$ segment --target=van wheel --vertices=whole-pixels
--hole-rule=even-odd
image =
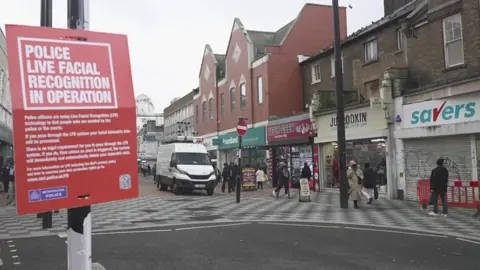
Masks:
[[[207,189],[206,192],[207,190],[207,195],[210,196],[212,196],[214,193],[214,189]]]
[[[168,189],[168,185],[160,184],[159,190],[162,191],[167,191]]]

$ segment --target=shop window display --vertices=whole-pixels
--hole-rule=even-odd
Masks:
[[[385,139],[368,139],[366,140],[362,140],[350,141],[346,143],[346,159],[347,165],[350,160],[355,160],[359,164],[360,168],[364,167],[365,163],[370,163],[372,167],[376,169],[378,174],[377,184],[380,186],[386,186],[386,178]],[[337,144],[335,141],[334,143],[324,144],[322,148],[323,168],[323,176],[326,187],[330,187],[339,188],[339,170]]]
[[[313,160],[312,145],[293,145],[291,146],[287,146],[277,147],[277,151],[276,162],[277,164],[283,161],[287,162],[288,167],[290,171],[292,184],[293,188],[299,188],[299,181],[304,163],[307,163],[313,171]]]

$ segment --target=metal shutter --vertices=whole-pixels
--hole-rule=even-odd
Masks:
[[[471,143],[470,145],[470,135],[463,135],[459,136],[437,137],[426,138],[422,139],[404,140],[404,155],[405,167],[406,189],[406,200],[418,200],[417,195],[417,181],[420,179],[430,178],[431,170],[436,167],[436,160],[442,156],[445,160],[444,165],[449,171],[449,178],[452,180],[462,180],[465,186],[471,180],[472,176]]]

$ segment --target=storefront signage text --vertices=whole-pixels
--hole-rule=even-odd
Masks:
[[[467,122],[480,120],[476,113],[478,109],[477,107],[478,101],[473,98],[462,97],[463,98],[456,98],[449,100],[435,100],[418,103],[403,106],[404,122],[404,128],[421,127]]]
[[[440,119],[446,121],[454,119],[465,118],[470,118],[474,116],[476,111],[475,109],[476,103],[472,102],[465,104],[459,104],[454,106],[450,105],[446,105],[446,101],[444,101],[439,107],[426,109],[419,111],[414,111],[412,114],[411,124],[426,123],[435,122]]]
[[[222,140],[222,144],[227,145],[234,144],[238,144],[239,140],[238,142],[238,137],[232,137],[228,138],[223,138]]]
[[[360,112],[356,113],[350,113],[345,114],[345,128],[348,128],[359,127],[367,125],[367,112]],[[332,129],[336,129],[337,125],[337,119],[336,117],[332,117],[330,126]]]
[[[305,120],[297,121],[288,123],[269,126],[267,129],[267,137],[268,141],[271,141],[287,139],[303,137],[309,137],[314,136],[315,132],[312,125],[311,120],[307,119]]]

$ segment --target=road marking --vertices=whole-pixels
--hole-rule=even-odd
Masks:
[[[462,238],[455,238],[458,240],[471,243],[475,244],[480,245],[480,242],[470,240]]]
[[[11,253],[14,253],[18,251],[15,249],[10,250]]]
[[[257,224],[271,225],[290,226],[306,227],[325,228],[333,228],[337,229],[342,228],[341,226],[327,225],[321,225],[307,224],[303,224],[285,223],[267,222],[260,222]]]
[[[16,259],[20,256],[16,255],[13,255],[12,258],[14,259]]]
[[[62,233],[58,233],[57,236],[60,238],[65,238],[69,235],[67,233],[63,232]]]
[[[365,231],[370,231],[381,232],[392,233],[401,234],[412,235],[423,236],[441,238],[448,238],[447,236],[441,235],[432,234],[424,233],[420,233],[401,231],[388,230],[376,229],[369,228],[353,227],[344,227],[344,229],[356,230]]]
[[[15,262],[12,264],[17,265],[21,264],[19,263],[21,262]]]
[[[247,225],[252,223],[233,223],[235,224],[230,224],[216,225],[212,225],[202,226],[192,227],[176,228],[175,231],[193,230],[196,229],[212,228],[223,227],[229,227],[234,226]]]
[[[123,231],[106,232],[102,232],[92,233],[92,235],[104,235],[121,234],[126,234],[139,233],[143,233],[162,232],[170,232],[173,230],[171,229],[160,229],[156,230],[141,230]],[[66,240],[65,242],[67,242]]]
[[[0,257],[0,266],[3,266],[3,261]]]

